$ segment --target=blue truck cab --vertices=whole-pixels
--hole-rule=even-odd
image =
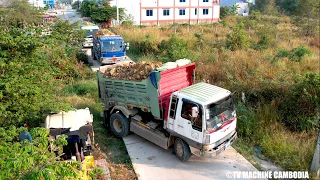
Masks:
[[[130,49],[129,48],[129,43],[126,43],[121,36],[117,35],[94,35],[93,37],[93,41],[92,56],[94,60],[97,60],[101,62],[101,64],[113,64],[121,62],[130,60],[126,55],[126,50]]]

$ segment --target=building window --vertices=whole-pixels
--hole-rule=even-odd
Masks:
[[[203,15],[208,15],[209,13],[208,14],[208,9],[203,9]]]
[[[186,2],[186,0],[180,0],[180,2]]]
[[[197,8],[195,8],[195,15],[197,15]]]
[[[163,16],[169,16],[169,10],[163,10]]]
[[[153,10],[146,10],[146,16],[153,16]]]
[[[203,2],[209,2],[209,0],[203,0]]]
[[[180,9],[179,11],[179,15],[185,15],[185,9]]]

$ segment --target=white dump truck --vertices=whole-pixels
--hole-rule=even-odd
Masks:
[[[173,146],[176,156],[182,161],[187,161],[192,154],[209,157],[217,155],[229,147],[234,141],[237,135],[236,130],[236,113],[231,91],[220,87],[202,82],[194,84],[195,63],[190,63],[172,68],[160,68],[152,71],[147,78],[139,82],[135,81],[109,79],[100,71],[97,72],[99,89],[99,95],[105,107],[104,114],[104,120],[106,125],[110,126],[111,131],[118,137],[125,137],[130,131],[156,144],[165,149]]]

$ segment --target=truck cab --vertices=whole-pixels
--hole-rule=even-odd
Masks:
[[[99,29],[100,28],[96,25],[85,25],[87,26],[82,26],[81,29],[86,31],[86,37],[82,45],[83,45],[84,48],[92,48],[93,46],[93,37],[92,39],[93,34],[97,32]]]
[[[101,64],[113,64],[129,60],[130,59],[126,56],[126,52],[129,48],[129,43],[126,43],[121,36],[115,35],[108,35],[106,36],[102,36],[94,37],[92,53],[94,53],[92,55],[95,60],[99,60]]]
[[[203,155],[209,157],[217,155],[230,146],[233,142],[236,136],[236,113],[235,108],[231,94],[231,92],[225,89],[212,85],[204,83],[198,83],[175,92],[171,96],[170,107],[170,111],[168,114],[168,118],[166,126],[168,132],[181,139],[190,146],[191,152],[196,155]]]

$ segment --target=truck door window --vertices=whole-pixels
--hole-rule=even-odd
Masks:
[[[170,117],[170,118],[175,119],[176,112],[177,104],[179,100],[176,96],[173,96],[172,99],[170,109],[170,115],[169,113]]]
[[[191,121],[192,124],[192,128],[199,131],[202,131],[202,110],[198,105],[199,109],[199,112],[197,118],[193,118],[192,115],[192,107],[198,106],[194,103],[188,102],[183,101],[181,115],[181,117],[187,120]]]

